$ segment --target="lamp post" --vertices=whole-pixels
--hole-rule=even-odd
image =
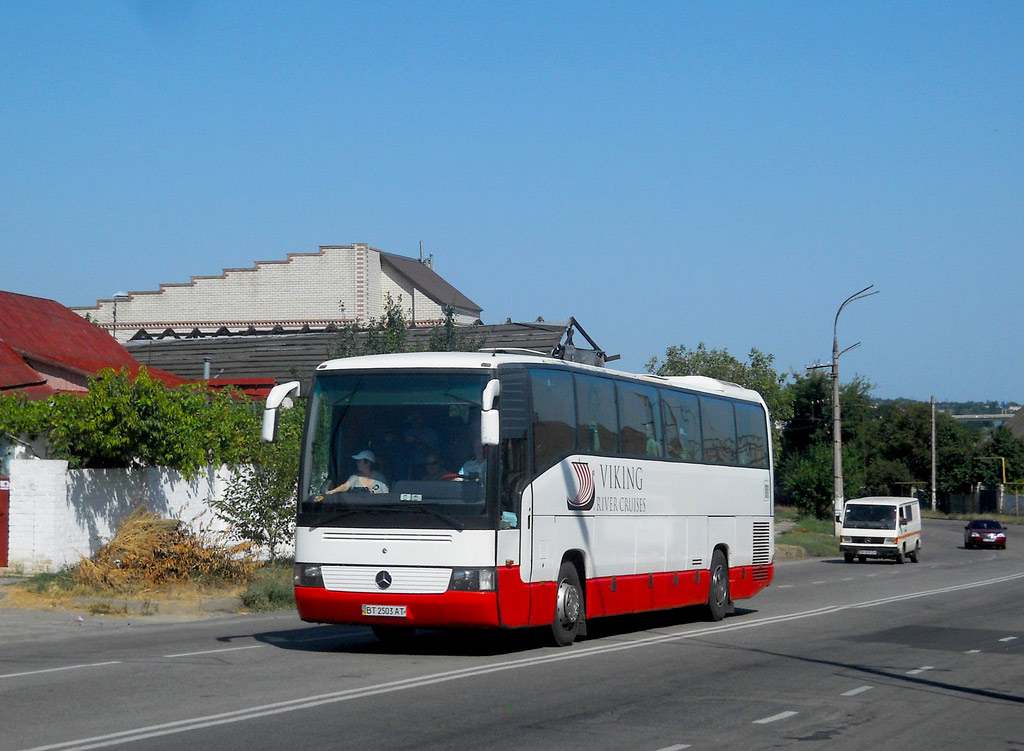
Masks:
[[[833,437],[834,491],[834,533],[837,537],[840,532],[842,514],[845,502],[844,498],[843,479],[840,394],[838,362],[841,355],[859,346],[859,342],[841,351],[838,347],[837,329],[839,316],[844,308],[853,301],[876,294],[878,290],[867,292],[875,285],[870,285],[847,298],[840,306],[835,316],[831,371],[832,389]]]
[[[129,295],[124,292],[119,292],[114,294],[113,299],[112,332],[111,332],[115,339],[117,339],[117,323],[118,301],[126,301],[129,299]]]

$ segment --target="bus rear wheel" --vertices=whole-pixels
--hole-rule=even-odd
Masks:
[[[556,605],[554,619],[551,625],[552,636],[557,646],[570,646],[579,634],[583,615],[583,594],[578,572],[574,564],[568,560],[561,564],[557,582]]]
[[[721,621],[729,611],[730,603],[729,572],[726,557],[722,550],[716,548],[712,557],[710,572],[710,585],[707,606],[708,615],[712,621]]]

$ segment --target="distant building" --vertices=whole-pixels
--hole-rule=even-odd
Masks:
[[[433,258],[417,259],[389,254],[360,242],[345,246],[321,246],[317,252],[288,254],[283,261],[257,261],[252,268],[224,269],[220,276],[194,276],[189,283],[159,285],[159,290],[130,292],[97,301],[96,305],[71,309],[112,333],[120,343],[136,338],[191,337],[245,333],[322,330],[330,326],[363,325],[382,317],[388,296],[402,307],[410,324],[428,326],[442,322],[445,308],[451,306],[457,324],[471,324],[479,320],[482,309],[433,270]]]

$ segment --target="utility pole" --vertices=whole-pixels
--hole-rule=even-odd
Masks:
[[[936,423],[935,416],[936,404],[934,394],[931,398],[931,484],[930,504],[932,512],[937,509],[937,463],[936,440]]]
[[[838,347],[837,329],[839,316],[846,305],[852,302],[878,293],[880,291],[867,292],[875,285],[870,285],[847,298],[840,306],[835,316],[831,371],[832,385],[833,433],[834,493],[834,535],[838,537],[840,532],[842,515],[845,505],[843,482],[841,419],[840,388],[838,363],[841,355],[859,346],[859,342],[841,351]]]

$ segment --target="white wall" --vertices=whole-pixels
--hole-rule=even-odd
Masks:
[[[9,568],[29,574],[58,570],[94,553],[114,536],[119,521],[141,504],[162,516],[182,520],[198,532],[221,533],[228,526],[217,518],[207,503],[208,499],[221,497],[232,475],[227,468],[211,469],[192,482],[185,480],[178,472],[164,468],[149,468],[138,470],[69,470],[65,460],[11,459],[10,467]]]

